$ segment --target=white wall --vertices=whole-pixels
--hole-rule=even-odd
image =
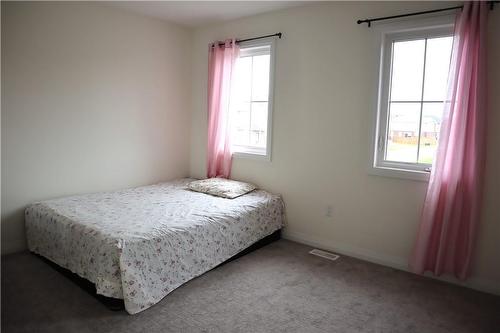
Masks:
[[[2,157],[2,253],[13,252],[25,248],[23,209],[30,202],[78,193],[108,190],[152,183],[188,175],[189,164],[191,32],[171,24],[97,4],[81,3],[2,3]]]
[[[193,43],[193,115],[191,137],[191,175],[201,177],[205,175],[207,121],[206,116],[207,49],[208,42],[231,37],[245,38],[282,31],[285,37],[277,42],[273,131],[272,162],[243,159],[234,159],[232,178],[251,181],[268,190],[282,194],[285,200],[288,222],[286,237],[400,268],[405,269],[414,240],[427,183],[368,175],[367,168],[370,151],[370,134],[375,103],[378,46],[373,43],[375,30],[354,23],[360,18],[387,15],[450,5],[446,3],[396,3],[334,3],[318,4],[265,14],[196,30]],[[491,13],[489,32],[490,50],[490,120],[488,168],[484,210],[473,276],[471,283],[474,287],[500,293],[500,267],[498,260],[500,237],[500,214],[497,206],[500,195],[500,179],[496,170],[500,170],[500,157],[498,153],[500,141],[500,116],[497,112],[500,106],[500,97],[497,90],[500,85],[500,47],[500,8]],[[333,219],[324,217],[327,204],[333,206]]]

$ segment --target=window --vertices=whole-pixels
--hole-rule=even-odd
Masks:
[[[272,92],[274,53],[274,40],[260,40],[240,45],[240,54],[236,63],[231,90],[230,106],[231,120],[231,138],[234,152],[236,156],[255,156],[270,159],[272,100]]]
[[[424,179],[432,166],[438,143],[443,107],[445,100],[453,39],[452,32],[452,26],[438,26],[440,27],[387,33],[383,34],[378,109],[374,145],[373,169],[382,169],[382,173]]]

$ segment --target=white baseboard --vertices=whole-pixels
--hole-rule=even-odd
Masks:
[[[334,242],[305,234],[291,231],[284,229],[282,237],[286,239],[340,254],[352,257],[404,271],[409,272],[408,262],[407,258],[390,256],[378,253],[364,248],[354,247],[344,243]],[[436,277],[432,275],[425,274],[425,276],[431,278],[484,292],[493,294],[500,295],[500,283],[485,279],[474,277],[470,278],[467,282],[462,282],[451,277]]]

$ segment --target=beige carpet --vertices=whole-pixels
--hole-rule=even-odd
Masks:
[[[218,268],[182,286],[153,307],[133,317],[123,312],[112,312],[83,290],[37,257],[27,253],[12,255],[2,258],[2,332],[192,332],[427,332],[500,332],[500,297],[490,295],[451,285],[343,256],[334,262],[308,255],[309,247],[288,241],[281,240]]]

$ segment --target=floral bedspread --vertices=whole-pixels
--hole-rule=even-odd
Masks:
[[[112,192],[90,194],[68,197],[36,203],[28,207],[25,212],[26,229],[29,249],[47,258],[96,284],[97,292],[106,296],[124,299],[125,307],[130,314],[137,313],[153,305],[179,286],[213,268],[252,244],[282,227],[284,222],[284,209],[281,197],[261,190],[257,190],[234,199],[227,199],[187,190],[187,184],[193,179],[184,179],[176,181]]]

